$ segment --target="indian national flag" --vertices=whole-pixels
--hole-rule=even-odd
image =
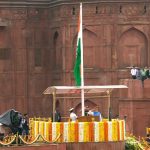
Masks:
[[[80,4],[80,12],[79,16],[78,29],[78,34],[77,43],[76,54],[76,58],[74,68],[74,75],[76,83],[76,86],[81,86],[81,43],[82,45],[81,41],[82,43],[81,37],[82,39],[82,4]]]

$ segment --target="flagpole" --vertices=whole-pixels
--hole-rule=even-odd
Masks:
[[[81,36],[81,102],[82,112],[82,116],[86,115],[85,114],[85,110],[84,107],[85,109],[84,98],[84,68],[83,61],[84,63],[83,58],[83,33],[82,18],[82,3],[80,3],[80,18],[81,24],[80,22]]]

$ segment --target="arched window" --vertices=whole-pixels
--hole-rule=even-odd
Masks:
[[[56,69],[61,69],[62,67],[62,53],[60,40],[58,32],[55,32],[53,40],[54,49],[53,54],[53,68]]]
[[[147,44],[148,44],[146,36],[140,31],[134,28],[131,28],[122,35],[119,41],[118,48],[118,55],[117,53],[118,61],[118,67],[120,68],[130,66],[134,66],[132,65],[139,66],[147,66],[147,62],[148,58],[147,53]]]

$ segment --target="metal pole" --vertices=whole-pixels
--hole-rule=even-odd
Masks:
[[[84,66],[83,61],[84,63],[83,57],[84,59],[83,54],[83,33],[82,18],[82,3],[80,3],[80,31],[79,35],[80,33],[81,43],[81,88],[82,86],[81,93],[81,104],[82,112],[82,116],[85,116],[85,108],[84,93]]]
[[[110,99],[111,93],[108,89],[107,93],[108,95],[108,118],[110,122],[112,118],[111,112],[112,114],[111,110]]]

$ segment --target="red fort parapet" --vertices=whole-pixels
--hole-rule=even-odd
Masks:
[[[132,133],[138,136],[141,135],[143,135],[143,137],[146,133],[146,127],[150,126],[149,125],[149,121],[148,118],[150,117],[150,113],[149,109],[150,105],[150,80],[148,79],[144,81],[144,87],[142,84],[140,80],[127,79],[122,81],[123,82],[128,86],[128,89],[125,90],[121,90],[120,95],[119,107],[119,111],[120,117],[122,117],[126,116],[126,126],[127,132]]]

